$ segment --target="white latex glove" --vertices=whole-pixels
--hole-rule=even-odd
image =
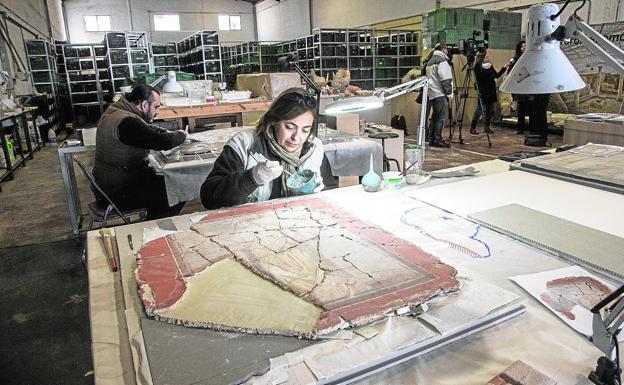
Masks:
[[[449,102],[453,100],[454,95],[452,93],[451,95],[447,95],[448,100]]]
[[[280,176],[283,172],[283,168],[278,161],[267,161],[259,163],[253,167],[252,171],[252,175],[255,182],[259,185],[264,185],[275,179]]]
[[[318,193],[322,191],[325,187],[322,176],[321,177],[318,173],[317,176],[315,180],[316,185],[314,189],[313,188],[313,193]]]

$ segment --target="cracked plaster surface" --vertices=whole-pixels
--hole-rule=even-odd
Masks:
[[[187,230],[151,241],[139,251],[137,259],[137,279],[147,314],[156,316],[164,311],[171,316],[177,300],[188,295],[187,288],[196,275],[203,274],[221,261],[231,259],[241,264],[259,276],[302,299],[323,309],[313,332],[319,334],[336,330],[344,320],[355,326],[383,317],[385,313],[407,304],[417,304],[437,294],[456,290],[459,284],[454,278],[455,271],[417,248],[353,217],[319,198],[305,198],[281,203],[270,203],[236,208],[212,213]]]

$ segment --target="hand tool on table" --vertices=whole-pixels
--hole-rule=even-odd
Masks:
[[[99,230],[99,232],[101,241],[105,250],[107,262],[112,273],[118,271],[118,264],[116,256],[117,255],[115,241],[114,236],[109,228],[103,228]]]

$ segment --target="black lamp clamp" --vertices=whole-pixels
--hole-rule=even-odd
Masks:
[[[312,130],[312,134],[317,137],[318,128],[318,124],[320,104],[320,100],[321,90],[312,79],[312,78],[301,69],[296,62],[296,56],[292,53],[288,55],[278,58],[277,63],[279,70],[283,72],[290,72],[292,68],[298,73],[303,81],[306,85],[309,91],[313,92],[317,99],[315,115]]]

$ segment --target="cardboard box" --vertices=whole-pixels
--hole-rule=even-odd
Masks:
[[[294,87],[301,87],[301,79],[299,74],[295,73],[259,73],[257,74],[241,74],[237,75],[236,90],[248,90],[252,92],[252,97],[258,97],[263,96],[273,100],[282,93],[286,89]]]

